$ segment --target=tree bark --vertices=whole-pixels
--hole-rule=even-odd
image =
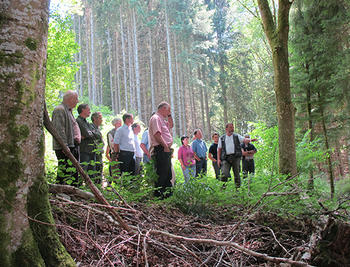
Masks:
[[[5,0],[0,2],[0,52],[1,56],[0,81],[1,94],[0,99],[1,106],[7,108],[1,110],[0,121],[0,147],[0,181],[0,266],[75,266],[74,262],[61,243],[57,234],[48,199],[48,188],[44,172],[44,142],[43,123],[44,93],[46,74],[45,68],[49,9],[47,1],[13,1]]]
[[[289,69],[288,48],[289,20],[289,14],[291,3],[289,0],[279,0],[278,7],[278,11],[277,26],[274,22],[272,14],[267,0],[258,0],[258,3],[264,30],[270,45],[272,52],[272,57],[274,69],[274,87],[276,99],[276,106],[278,119],[279,137],[279,172],[283,174],[292,175],[297,174],[296,161],[295,134],[294,114],[295,110],[291,98]]]

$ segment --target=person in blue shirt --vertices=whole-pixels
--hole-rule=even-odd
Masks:
[[[194,156],[196,160],[196,178],[199,174],[203,174],[206,175],[207,171],[207,152],[208,150],[206,144],[202,139],[202,133],[200,129],[196,129],[194,132],[194,136],[195,140],[192,143],[192,149],[194,153]]]
[[[151,156],[149,152],[149,146],[148,131],[148,127],[144,132],[142,136],[140,147],[143,151],[144,152],[143,157],[143,161],[145,164],[151,161]]]

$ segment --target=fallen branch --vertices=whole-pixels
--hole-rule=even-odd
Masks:
[[[266,254],[259,253],[246,248],[234,242],[224,241],[219,241],[211,239],[204,239],[190,238],[182,236],[180,236],[165,232],[157,230],[151,230],[147,233],[157,235],[163,235],[177,240],[194,243],[198,243],[209,244],[219,246],[227,246],[236,248],[236,249],[241,251],[246,254],[259,258],[261,258],[267,261],[277,263],[277,264],[282,263],[286,263],[291,264],[295,266],[311,266],[304,262],[300,261],[296,261],[289,259],[285,258],[275,257],[269,256]]]
[[[98,202],[102,204],[107,205],[109,211],[117,221],[118,221],[122,228],[131,233],[133,232],[131,229],[120,216],[113,208],[105,198],[97,187],[93,183],[89,176],[87,175],[69,149],[65,144],[62,139],[57,132],[49,117],[45,103],[44,108],[44,125],[46,128],[60,145],[64,153],[71,161],[73,165],[77,170],[95,196]]]
[[[77,195],[77,196],[86,200],[88,200],[96,197],[91,193],[86,191],[85,191],[73,186],[67,185],[53,184],[49,184],[49,192],[52,193],[56,194],[59,193],[63,193]]]

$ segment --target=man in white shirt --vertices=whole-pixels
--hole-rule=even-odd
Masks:
[[[140,134],[141,129],[140,125],[138,123],[134,123],[131,127],[133,131],[134,135],[135,151],[135,175],[136,175],[140,174],[141,168],[141,162],[143,158],[143,152],[140,146],[140,141],[138,137],[139,132]]]
[[[217,162],[219,167],[221,167],[222,172],[222,176],[221,180],[224,182],[227,182],[229,177],[231,177],[230,173],[231,167],[233,171],[235,183],[237,188],[241,186],[240,171],[240,165],[242,154],[241,145],[245,139],[244,137],[238,134],[234,133],[234,128],[233,123],[227,123],[226,126],[226,134],[222,135],[219,139],[218,145],[218,149]]]
[[[119,127],[115,134],[114,139],[114,148],[117,155],[117,159],[120,163],[120,169],[121,173],[128,172],[134,175],[135,167],[134,153],[135,151],[134,134],[131,128],[133,121],[133,115],[128,113],[123,115],[123,120],[124,122],[123,126]]]

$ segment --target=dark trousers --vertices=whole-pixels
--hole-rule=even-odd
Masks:
[[[255,172],[255,166],[254,159],[248,159],[250,160],[242,159],[242,164],[243,178],[245,178],[249,175],[247,174],[254,174]]]
[[[228,178],[231,177],[230,172],[231,168],[232,168],[234,175],[234,179],[236,186],[236,187],[240,187],[241,183],[240,172],[240,165],[241,157],[236,157],[232,155],[228,155],[225,160],[222,161],[221,172],[222,170],[222,181],[227,182]]]
[[[89,153],[85,152],[81,152],[80,155],[80,165],[89,176],[91,178],[93,177],[96,170],[95,165],[96,158],[94,152]]]
[[[218,162],[212,162],[212,165],[215,172],[215,175],[216,179],[220,179],[220,175],[221,173],[220,168],[217,163]]]
[[[157,175],[158,175],[158,179],[155,183],[155,187],[157,188],[154,193],[156,197],[165,198],[171,195],[171,193],[168,193],[167,190],[168,188],[172,187],[171,181],[172,177],[171,164],[171,152],[164,152],[164,148],[161,146],[156,146],[154,149],[154,153],[152,157]]]
[[[103,169],[103,161],[101,152],[97,152],[96,154],[95,152],[95,160],[96,158],[95,167],[95,171],[96,171],[94,175],[93,174],[93,179],[95,183],[101,184],[102,183]]]
[[[120,177],[120,171],[119,167],[117,163],[118,159],[118,154],[116,153],[110,153],[111,163],[110,161],[109,169],[109,173],[111,177],[116,178]]]
[[[196,159],[196,177],[197,177],[201,174],[206,175],[207,171],[207,160],[204,158],[200,158],[200,161],[197,161]]]
[[[77,186],[81,186],[82,182],[75,167],[73,167],[72,163],[64,153],[62,150],[55,150],[55,152],[58,162],[57,178],[57,182],[60,184],[66,184],[66,180],[72,179],[72,181],[71,185]],[[74,157],[76,158],[79,163],[79,146],[74,146],[76,147],[71,147],[69,148]]]
[[[121,173],[126,172],[130,173],[130,174],[134,175],[135,169],[135,163],[134,156],[134,152],[127,151],[121,150],[119,154],[118,160],[120,163],[120,169]]]

